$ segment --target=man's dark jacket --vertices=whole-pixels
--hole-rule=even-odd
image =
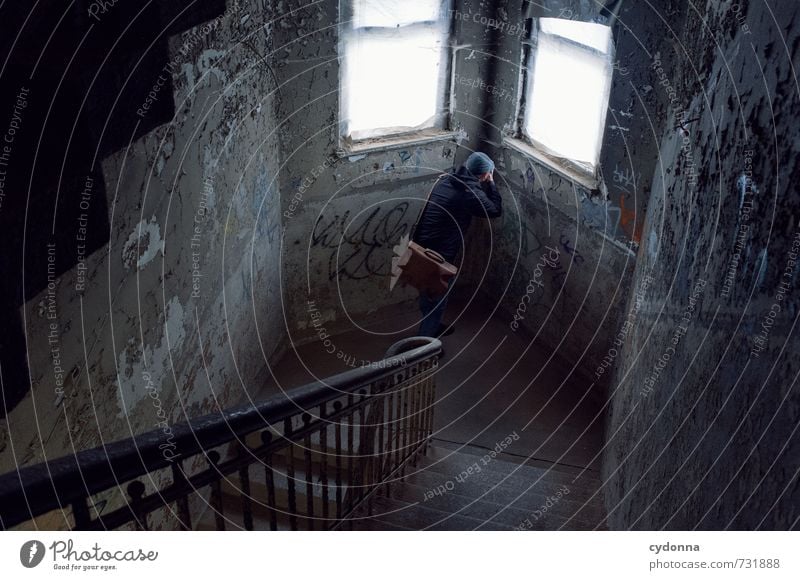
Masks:
[[[453,263],[462,247],[472,217],[493,218],[499,217],[503,211],[501,197],[493,181],[480,183],[477,177],[462,166],[457,172],[447,174],[439,179],[432,192],[428,203],[413,235],[413,240],[424,247],[440,253],[448,262]]]

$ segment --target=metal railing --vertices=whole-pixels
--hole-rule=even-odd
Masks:
[[[172,426],[170,453],[165,454],[164,433],[158,430],[51,461],[24,468],[0,476],[0,528],[79,529],[337,529],[352,523],[351,515],[362,505],[370,511],[373,497],[391,493],[391,484],[404,476],[406,466],[426,451],[432,429],[436,371],[442,344],[436,339],[416,337],[397,342],[381,361],[303,386],[255,405],[243,405]]]

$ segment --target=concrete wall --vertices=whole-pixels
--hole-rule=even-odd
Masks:
[[[661,105],[650,113],[666,120],[634,280],[635,299],[629,307],[630,334],[617,362],[604,468],[611,529],[787,529],[797,523],[800,494],[797,478],[800,456],[796,432],[800,413],[797,394],[798,236],[798,133],[796,120],[800,111],[797,80],[792,65],[800,56],[800,10],[795,3],[737,3],[718,0],[682,8],[683,19],[666,32],[673,46],[650,51],[650,84],[660,95]]]
[[[25,271],[47,271],[48,282],[21,307],[30,373],[30,389],[0,424],[0,472],[160,427],[168,444],[171,424],[238,402],[259,386],[257,378],[284,338],[279,281],[275,275],[280,263],[280,206],[274,109],[275,78],[261,56],[270,52],[271,34],[262,2],[239,0],[175,33],[150,21],[143,26],[153,37],[166,30],[161,60],[137,81],[144,90],[136,99],[123,99],[109,120],[108,126],[153,126],[112,152],[102,155],[92,176],[60,192],[61,207],[106,208],[98,218],[58,221],[56,238],[28,236],[27,244],[48,249],[41,256],[73,254],[86,235],[104,235],[108,241],[61,270],[49,269],[47,259],[27,263]],[[105,104],[115,97],[107,86],[87,89],[91,102]],[[66,25],[77,43],[83,11]],[[94,152],[98,142],[87,139],[72,146]],[[113,12],[94,24],[96,31],[112,24]],[[136,37],[143,44],[130,54],[140,59],[149,41]],[[38,103],[33,101],[27,114],[36,118]],[[171,104],[167,118],[159,117],[163,104]],[[56,107],[53,117],[71,114]],[[126,75],[135,66],[115,72]]]

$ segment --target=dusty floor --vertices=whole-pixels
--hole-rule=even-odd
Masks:
[[[529,338],[510,331],[508,322],[498,317],[486,318],[491,309],[487,304],[453,299],[448,308],[446,321],[457,320],[456,331],[443,339],[446,356],[441,362],[437,382],[434,438],[445,444],[491,449],[499,442],[516,433],[519,437],[503,452],[510,460],[533,459],[529,463],[558,464],[567,470],[571,466],[596,470],[599,464],[603,435],[602,401],[596,392],[588,392],[591,382],[572,371],[571,366],[544,347],[531,343]],[[265,373],[264,389],[252,397],[260,398],[349,369],[348,363],[358,365],[363,361],[380,360],[388,347],[399,339],[415,335],[418,314],[413,303],[381,312],[370,326],[330,337],[336,353],[328,353],[333,347],[317,340],[287,352],[276,365]]]

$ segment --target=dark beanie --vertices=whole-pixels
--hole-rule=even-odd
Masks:
[[[474,152],[466,159],[465,166],[468,171],[474,175],[478,176],[493,171],[494,167],[494,162],[485,153],[479,152]]]

